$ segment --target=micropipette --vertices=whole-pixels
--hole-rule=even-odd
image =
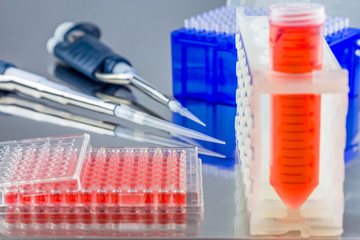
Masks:
[[[109,84],[92,81],[86,76],[71,68],[63,64],[58,63],[53,65],[50,69],[50,73],[60,79],[64,82],[70,85],[79,91],[89,95],[94,96],[103,100],[106,102],[111,102],[117,104],[127,105],[156,117],[165,120],[156,113],[150,109],[139,103],[134,95],[128,87],[126,86]]]
[[[177,125],[151,116],[147,114],[119,104],[107,103],[102,100],[73,90],[63,85],[50,81],[45,78],[25,71],[17,68],[13,65],[6,62],[0,61],[0,89],[11,91],[17,91],[23,94],[38,98],[43,98],[64,104],[68,104],[77,106],[120,118],[129,121],[139,124],[155,128],[172,133],[176,133],[182,135],[202,140],[224,144],[224,142],[193,130],[182,127]]]
[[[65,82],[75,87],[82,92],[91,95],[95,96],[102,99],[107,102],[119,103],[125,105],[135,107],[147,113],[156,117],[161,118],[156,113],[137,102],[135,97],[127,86],[100,83],[93,81],[89,81],[88,77],[69,67],[63,64],[57,63],[50,69],[51,74],[55,76]],[[219,157],[224,158],[225,156],[212,151],[206,149],[200,144],[193,139],[185,136],[179,135],[172,133],[171,135],[177,139],[183,141],[176,144],[172,143],[167,145],[161,144],[159,145],[167,146],[197,146],[199,150],[199,154]]]
[[[173,147],[178,147],[180,146],[187,147],[192,145],[183,142],[152,134],[111,123],[92,119],[67,112],[25,99],[23,99],[16,95],[5,91],[0,90],[0,112],[34,120],[45,122],[68,127],[71,127],[100,134],[119,137],[139,142],[145,142],[157,145]],[[225,156],[204,148],[201,146],[197,146],[199,154],[207,155],[217,157],[224,158]]]
[[[188,110],[184,107],[174,98],[166,95],[136,74],[136,72],[128,60],[118,55],[100,41],[100,29],[95,25],[88,23],[82,23],[76,24],[69,22],[65,22],[57,27],[53,37],[48,40],[47,46],[48,52],[67,64],[95,81],[116,84],[125,85],[129,84],[135,87],[157,101],[167,106],[170,110],[190,119],[204,126],[206,125]]]

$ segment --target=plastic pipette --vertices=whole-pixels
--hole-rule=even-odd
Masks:
[[[102,100],[73,90],[63,85],[50,81],[45,78],[25,71],[17,68],[13,65],[6,62],[0,61],[0,89],[11,91],[18,91],[26,95],[38,98],[43,98],[64,104],[68,104],[84,108],[106,114],[115,116],[119,118],[143,125],[155,128],[172,133],[176,133],[182,135],[202,140],[224,144],[224,142],[193,130],[182,127],[172,123],[161,120],[144,113],[119,104],[107,103]]]
[[[100,134],[119,137],[139,142],[145,142],[157,145],[173,147],[177,147],[182,146],[187,147],[192,145],[177,140],[164,137],[129,128],[115,124],[92,119],[56,109],[42,104],[20,98],[14,94],[9,94],[8,92],[0,90],[0,112],[43,122],[46,122],[63,126],[71,127]],[[200,154],[223,158],[225,156],[196,145]]]
[[[122,85],[129,84],[135,87],[157,101],[167,106],[170,110],[190,119],[204,126],[206,125],[188,110],[180,104],[177,100],[172,97],[168,96],[136,74],[136,72],[128,60],[114,52],[100,41],[100,29],[95,25],[88,23],[75,24],[70,22],[65,22],[57,27],[53,37],[48,40],[47,47],[48,51],[59,59],[83,74],[96,81]]]

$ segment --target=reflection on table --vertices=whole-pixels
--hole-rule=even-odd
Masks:
[[[35,214],[17,213],[15,209],[7,209],[7,213],[1,216],[0,225],[0,231],[4,236],[14,238],[58,237],[159,237],[183,237],[187,236],[196,237],[199,232],[199,227],[203,217],[200,213],[192,215],[175,213],[168,213],[165,208],[162,214],[138,214],[135,209],[121,209],[111,208],[103,209],[96,214],[71,212],[70,206],[68,209],[63,209],[57,213],[51,214],[43,213]]]

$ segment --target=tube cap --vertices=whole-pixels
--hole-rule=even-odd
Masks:
[[[271,24],[276,25],[294,26],[309,25],[320,25],[324,23],[326,17],[325,13],[325,9],[323,5],[316,3],[294,2],[290,3],[284,3],[274,4],[270,5],[269,19]]]

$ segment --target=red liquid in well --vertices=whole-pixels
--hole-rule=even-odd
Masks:
[[[321,96],[312,94],[276,95],[272,96],[272,141],[273,145],[272,152],[272,162],[270,166],[270,183],[288,208],[295,209],[300,208],[319,183],[319,156],[320,134]],[[270,46],[272,50],[272,54],[273,70],[285,73],[305,73],[310,72],[316,69],[321,69],[322,63],[322,28],[320,25],[296,27],[280,26],[274,26],[270,25]]]
[[[40,194],[42,195],[36,195],[35,198],[35,203],[38,204],[44,204],[48,203],[49,196],[45,194]]]
[[[162,193],[158,193],[158,199],[159,203],[164,204],[169,204],[171,199],[171,195],[172,194],[168,193],[160,192]]]
[[[65,202],[69,204],[75,204],[79,202],[79,192],[67,192],[65,195]]]
[[[50,203],[53,204],[59,204],[63,202],[63,195],[65,194],[61,193],[53,193],[55,194],[50,194]]]
[[[145,203],[147,204],[151,204],[155,203],[155,197],[154,193],[145,193],[144,198],[145,196]]]
[[[8,204],[14,204],[18,202],[18,196],[17,192],[8,192],[10,193],[6,193],[5,196],[5,203]]]
[[[24,205],[31,204],[31,196],[25,196],[21,194],[19,195],[20,203],[22,204],[26,204]]]
[[[112,204],[118,204],[119,200],[119,193],[115,192],[116,193],[111,193],[110,198]]]
[[[81,192],[80,195],[80,199],[81,203],[86,204],[92,203],[92,193],[90,192]]]
[[[109,197],[110,197],[108,192],[97,192],[96,195],[96,202],[99,204],[105,204],[109,202]]]
[[[175,204],[182,205],[186,204],[186,194],[184,193],[173,193],[173,200]]]

